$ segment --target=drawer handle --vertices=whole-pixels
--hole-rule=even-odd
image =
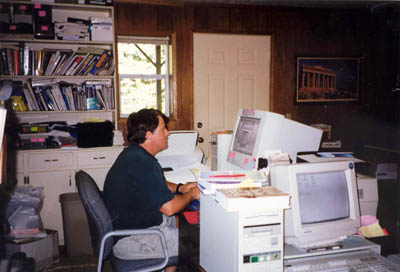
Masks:
[[[93,157],[94,160],[99,160],[106,159],[106,157],[104,156],[100,157]]]
[[[54,159],[50,160],[51,159],[47,159],[43,161],[48,162],[55,162],[60,161],[58,159]]]

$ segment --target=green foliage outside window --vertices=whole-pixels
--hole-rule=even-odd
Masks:
[[[120,88],[120,111],[121,117],[126,117],[131,113],[139,110],[143,108],[156,108],[168,114],[168,94],[169,87],[165,85],[169,83],[168,64],[168,45],[150,44],[127,42],[118,42],[118,65]]]

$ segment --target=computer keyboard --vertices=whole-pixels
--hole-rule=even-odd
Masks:
[[[369,250],[361,250],[363,251],[347,252],[349,253],[331,254],[302,258],[286,261],[284,272],[301,272],[305,271],[310,272],[316,272],[320,271],[329,272],[389,272],[400,271],[400,267],[387,259]]]

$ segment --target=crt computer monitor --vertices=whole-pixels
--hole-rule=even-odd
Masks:
[[[271,185],[287,193],[291,196],[291,208],[285,211],[285,243],[304,248],[323,245],[333,243],[339,241],[347,236],[355,234],[360,224],[359,206],[355,174],[354,163],[350,161],[340,161],[338,162],[312,163],[305,163],[275,166],[270,169],[271,173]]]
[[[322,134],[322,130],[317,129],[295,121],[286,118],[280,114],[266,111],[247,109],[240,109],[237,118],[233,133],[232,142],[228,154],[227,160],[234,165],[248,170],[255,169],[255,165],[259,157],[264,157],[265,152],[272,151],[281,151],[289,154],[293,162],[296,162],[296,157],[298,152],[307,151],[318,151]]]
[[[229,151],[227,160],[234,165],[246,169],[250,170],[255,168],[257,157],[263,156],[263,150],[269,150],[276,149],[279,140],[279,136],[284,116],[279,114],[265,111],[246,109],[240,109],[237,118]]]

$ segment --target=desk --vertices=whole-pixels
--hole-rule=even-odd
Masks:
[[[190,272],[204,272],[199,263],[199,244],[200,224],[188,224],[185,219],[182,213],[179,216],[179,237],[180,241],[179,248],[179,271]],[[296,259],[307,258],[307,254],[298,249],[288,245],[285,245],[285,261],[296,260]],[[374,251],[379,254],[380,246],[367,241],[365,241],[362,246],[359,245],[357,246],[363,249],[370,249]],[[345,252],[349,251],[348,246],[346,246],[341,250],[336,251],[338,252]],[[314,253],[313,255],[320,255],[324,253]]]
[[[179,222],[179,267],[180,271],[189,271],[198,272],[205,271],[200,268],[199,260],[199,250],[200,228],[199,224],[189,224],[184,217],[182,212],[178,214]]]

